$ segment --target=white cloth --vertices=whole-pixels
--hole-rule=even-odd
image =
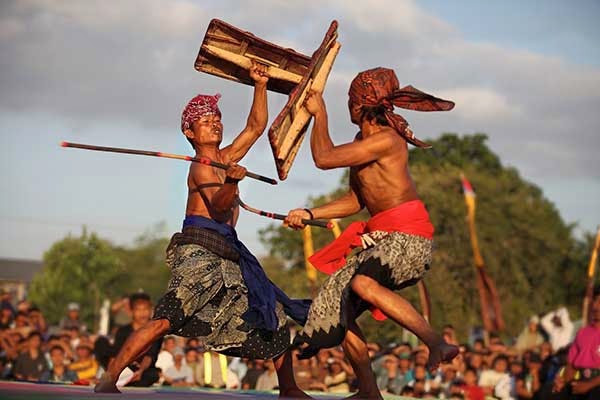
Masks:
[[[571,343],[574,333],[574,326],[570,318],[569,313],[566,307],[562,307],[555,311],[547,314],[541,319],[541,324],[544,329],[549,335],[552,348],[555,352]],[[559,318],[562,326],[556,326],[552,321],[555,316]]]
[[[192,384],[194,383],[194,378],[192,369],[189,366],[182,364],[180,370],[174,365],[167,369],[164,373],[165,377],[169,379],[174,383],[180,382],[184,382]]]
[[[275,389],[278,385],[278,380],[276,372],[269,373],[269,371],[265,371],[264,373],[259,376],[256,385],[256,390],[262,391],[271,390]]]
[[[155,364],[156,368],[159,368],[164,372],[168,369],[174,365],[173,355],[169,352],[165,350],[162,350],[159,354],[157,360]]]

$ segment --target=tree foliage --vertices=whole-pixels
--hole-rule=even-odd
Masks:
[[[470,327],[480,325],[479,303],[465,208],[459,173],[464,173],[471,182],[477,195],[476,222],[480,247],[490,275],[496,282],[507,327],[507,334],[516,335],[529,315],[545,312],[563,304],[569,305],[573,315],[578,316],[585,276],[585,266],[592,240],[578,241],[573,234],[573,226],[565,223],[556,208],[535,185],[522,179],[515,168],[503,166],[498,156],[492,152],[486,144],[487,135],[481,134],[460,137],[454,134],[445,134],[437,140],[428,141],[434,145],[432,150],[411,149],[410,154],[410,170],[421,198],[425,202],[436,230],[434,260],[432,268],[425,279],[432,301],[432,324],[438,328],[447,323],[453,324],[464,339]],[[283,279],[279,282],[285,290],[292,280],[296,286],[303,273],[302,234],[276,226],[270,226],[260,232],[261,241],[269,248],[271,256],[285,260],[293,279]],[[364,316],[360,322],[371,340],[397,339],[400,332],[392,323],[378,324]],[[335,198],[347,190],[346,175],[340,187],[329,194],[308,200],[315,206]],[[317,249],[331,240],[331,234],[323,230],[313,230]],[[409,289],[401,293],[414,303],[418,304],[417,290]],[[368,218],[364,213],[340,221],[343,227],[353,220]],[[309,293],[305,284],[304,295]]]

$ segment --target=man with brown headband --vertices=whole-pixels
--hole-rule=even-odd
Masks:
[[[365,340],[355,321],[361,313],[370,307],[376,319],[390,318],[416,334],[429,348],[428,369],[434,369],[442,362],[448,362],[458,354],[458,348],[445,342],[407,301],[393,291],[412,285],[422,278],[430,264],[434,230],[424,205],[419,199],[408,169],[408,142],[419,147],[431,147],[416,138],[402,116],[393,113],[393,106],[420,111],[445,111],[453,108],[454,103],[434,97],[409,86],[401,88],[394,72],[388,69],[378,68],[360,73],[351,83],[348,103],[351,119],[360,129],[353,142],[335,146],[329,136],[327,114],[323,98],[317,93],[310,93],[304,105],[314,117],[311,139],[312,154],[316,165],[322,169],[350,167],[350,188],[346,195],[323,206],[311,209],[291,210],[285,222],[294,229],[303,227],[301,219],[322,219],[341,218],[357,213],[366,207],[372,217],[369,221],[352,223],[338,239],[312,256],[309,261],[317,268],[332,275],[321,288],[310,309],[307,323],[296,338],[296,343],[306,343],[301,357],[310,357],[321,348],[335,346],[341,343],[358,377],[359,391],[355,397],[381,398],[371,367]],[[364,250],[345,261],[352,248],[362,246]]]
[[[96,392],[118,392],[115,383],[122,370],[147,351],[153,342],[167,334],[200,338],[207,349],[235,357],[273,359],[278,377],[281,397],[309,397],[299,389],[294,379],[290,351],[290,334],[287,324],[287,315],[302,325],[306,321],[310,300],[292,300],[268,279],[258,261],[240,241],[234,228],[238,218],[238,182],[244,178],[246,170],[237,164],[261,135],[267,125],[267,74],[265,66],[253,62],[249,75],[255,81],[253,102],[245,129],[235,138],[231,145],[221,148],[223,126],[217,102],[220,96],[198,95],[190,101],[183,111],[181,129],[194,148],[197,157],[205,157],[230,166],[224,171],[197,163],[191,164],[188,180],[188,199],[182,232],[174,234],[167,249],[166,263],[172,270],[167,292],[158,302],[152,320],[130,335],[96,387]]]

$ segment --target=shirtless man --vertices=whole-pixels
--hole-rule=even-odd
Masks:
[[[429,348],[428,368],[434,369],[442,362],[448,362],[458,354],[458,348],[445,342],[428,324],[410,303],[394,292],[415,283],[423,277],[431,261],[433,228],[426,210],[419,198],[408,170],[408,142],[424,148],[429,146],[415,138],[404,119],[393,112],[393,105],[423,111],[450,110],[454,104],[419,91],[409,86],[401,89],[393,70],[378,68],[360,73],[353,81],[350,88],[349,110],[352,122],[361,128],[353,142],[335,146],[329,136],[327,114],[323,98],[317,93],[310,93],[304,105],[315,118],[311,136],[311,150],[316,166],[321,169],[350,167],[350,187],[347,195],[317,208],[291,210],[285,222],[292,228],[303,228],[302,219],[322,219],[341,218],[357,213],[366,207],[372,218],[367,222],[352,223],[338,239],[311,257],[310,262],[323,272],[334,273],[321,288],[310,309],[307,323],[296,339],[296,343],[306,343],[302,356],[310,356],[321,348],[342,345],[358,377],[359,392],[354,396],[364,398],[381,398],[371,367],[365,340],[355,321],[362,312],[371,307],[377,320],[388,317],[417,335]],[[345,258],[353,248],[361,246],[366,249],[346,262]]]
[[[174,235],[167,250],[167,262],[172,274],[167,293],[159,300],[152,320],[130,336],[96,387],[95,392],[118,392],[115,383],[123,369],[147,350],[154,341],[168,334],[190,337],[200,337],[207,348],[228,355],[248,358],[273,359],[277,370],[281,397],[309,397],[296,386],[289,350],[290,335],[286,322],[286,314],[301,324],[305,322],[310,301],[290,299],[268,279],[257,260],[238,239],[234,228],[239,213],[237,201],[238,183],[246,175],[246,170],[235,163],[241,160],[264,131],[268,120],[266,88],[268,78],[265,67],[255,63],[250,70],[250,77],[255,81],[254,98],[246,126],[230,145],[221,149],[223,126],[217,103],[220,95],[211,96],[199,95],[190,101],[183,112],[181,129],[194,148],[198,157],[203,156],[230,166],[225,172],[197,163],[191,165],[188,180],[189,193],[182,232]]]

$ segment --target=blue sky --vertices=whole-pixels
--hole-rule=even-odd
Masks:
[[[403,113],[419,138],[437,137],[443,132],[471,133],[487,132],[490,145],[506,164],[517,167],[526,179],[540,186],[568,222],[578,223],[578,233],[595,230],[600,221],[600,163],[596,152],[600,144],[600,88],[599,3],[591,1],[570,2],[380,1],[353,3],[337,0],[314,2],[255,1],[243,3],[157,0],[125,2],[118,7],[101,2],[54,2],[29,0],[2,2],[0,9],[0,155],[2,198],[0,205],[0,257],[39,259],[52,243],[69,233],[80,234],[82,224],[119,244],[131,244],[134,238],[164,220],[166,236],[179,228],[185,208],[187,164],[183,162],[64,149],[57,146],[61,140],[189,154],[190,147],[179,131],[180,112],[187,100],[199,92],[224,94],[220,104],[224,117],[226,142],[242,129],[251,102],[251,88],[196,72],[192,65],[210,18],[217,17],[266,39],[310,54],[317,46],[331,19],[338,19],[341,49],[325,93],[334,141],[341,144],[356,132],[347,117],[346,94],[350,79],[361,70],[382,64],[395,69],[402,83],[454,100],[458,106],[450,113]],[[287,180],[274,189],[253,181],[243,181],[240,189],[247,203],[280,213],[305,204],[306,199],[336,187],[342,171],[319,171],[313,166],[307,146],[303,147]],[[271,151],[264,136],[243,162],[251,170],[276,177]],[[239,225],[240,236],[258,255],[265,252],[255,233],[270,220],[243,213]],[[284,96],[269,93],[270,115],[273,119],[285,101]]]

